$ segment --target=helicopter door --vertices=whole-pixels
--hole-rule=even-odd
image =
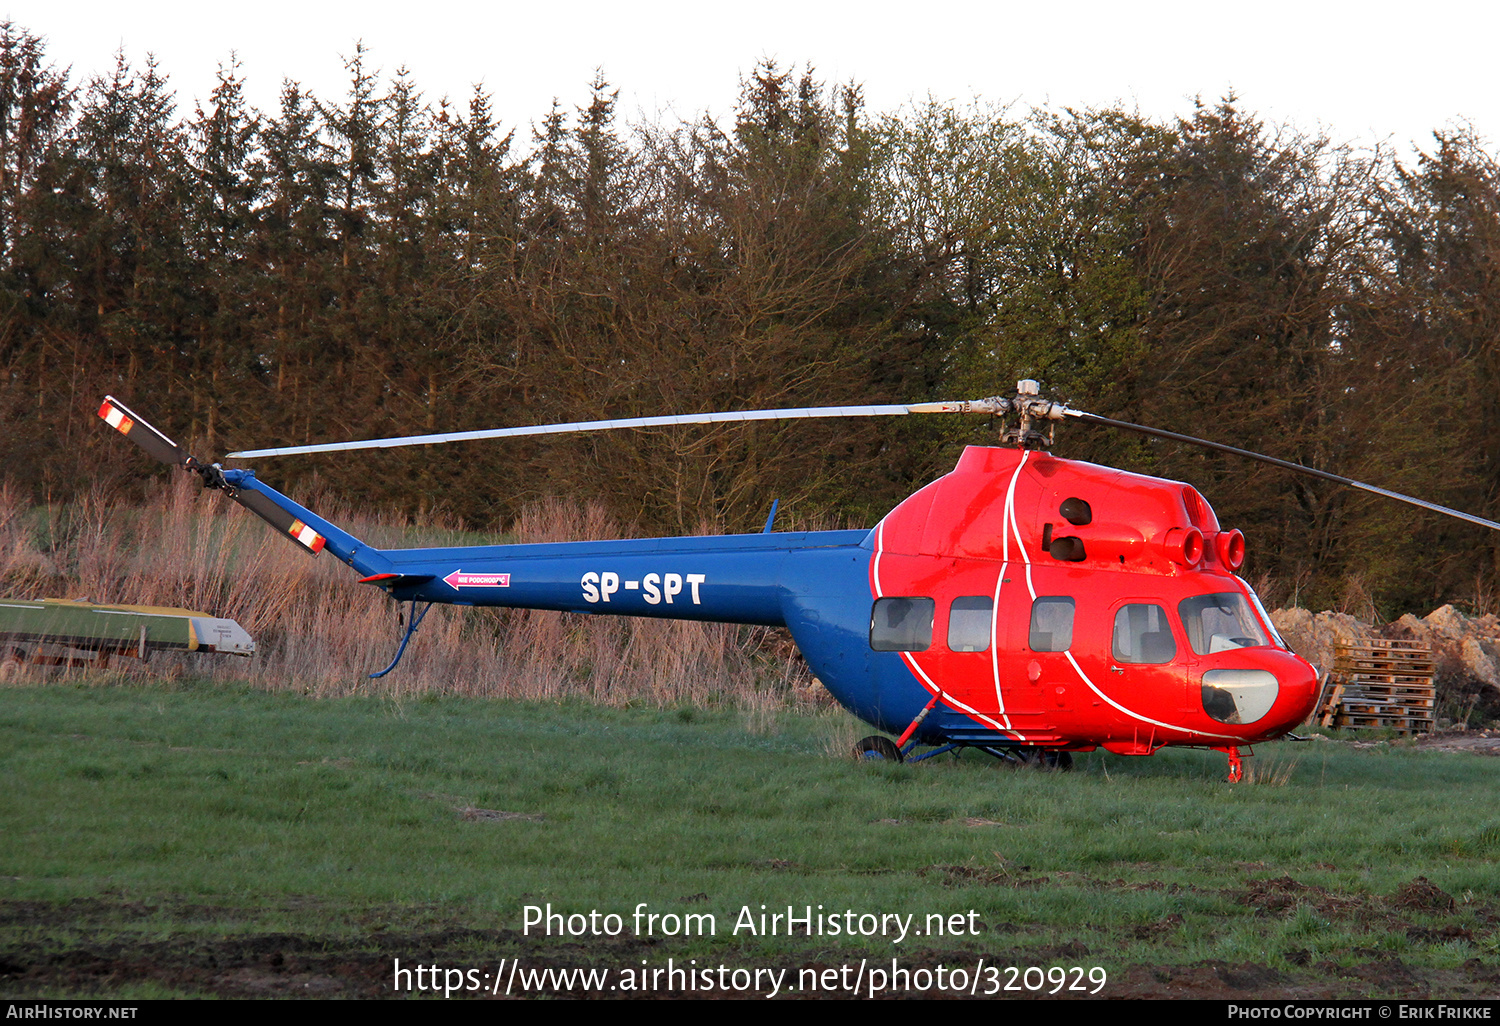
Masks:
[[[1067,654],[1074,645],[1076,602],[1071,595],[1041,595],[1029,602],[1029,607],[1016,622],[1026,626],[1026,637],[1016,639],[1016,648],[1024,654],[1020,686],[1015,695],[1025,704],[1017,704],[1018,726],[1030,725],[1033,729],[1054,727],[1059,710],[1069,702],[1076,678]]]
[[[995,623],[992,593],[958,595],[947,603],[946,650],[941,671],[948,693],[965,708],[988,716],[996,714],[999,708],[993,680],[996,653],[992,645],[993,632],[999,627],[1000,653],[1005,650],[1004,622]]]
[[[1237,592],[1220,592],[1193,596],[1180,601],[1178,610],[1191,647],[1192,680],[1201,682],[1197,710],[1222,723],[1239,724],[1255,723],[1269,713],[1280,691],[1279,682],[1275,674],[1264,668],[1254,656],[1241,650],[1265,647],[1270,643],[1244,595]]]
[[[1115,608],[1111,642],[1111,658],[1108,675],[1111,684],[1125,704],[1149,715],[1148,710],[1174,716],[1191,709],[1188,699],[1187,675],[1184,665],[1192,662],[1191,649],[1182,644],[1164,607],[1153,601],[1126,601]]]

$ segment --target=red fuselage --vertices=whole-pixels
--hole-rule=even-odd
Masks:
[[[1304,720],[1315,702],[1317,677],[1311,665],[1285,648],[1252,592],[1234,573],[1244,555],[1240,533],[1222,530],[1210,505],[1188,485],[1016,449],[970,447],[954,471],[915,494],[886,516],[876,531],[868,579],[874,604],[872,645],[891,644],[921,684],[980,725],[1003,731],[1021,743],[1080,749],[1101,746],[1120,754],[1147,754],[1161,745],[1237,746],[1280,736]],[[925,646],[900,634],[903,624],[931,609],[931,632]]]

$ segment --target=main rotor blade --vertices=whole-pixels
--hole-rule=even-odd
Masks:
[[[970,401],[933,402],[920,404],[824,407],[671,415],[505,428],[251,450],[230,453],[226,458],[242,459],[421,445],[522,436],[681,425],[814,418],[840,418],[894,416],[929,413],[973,413],[996,414],[1006,412],[1009,404],[1005,399],[985,399]]]
[[[1112,419],[1076,410],[1067,409],[1063,411],[1066,416],[1093,423],[1185,443],[1250,459],[1361,490],[1452,517],[1494,530],[1500,530],[1500,523],[1356,480],[1254,452],[1227,445],[1163,430]]]

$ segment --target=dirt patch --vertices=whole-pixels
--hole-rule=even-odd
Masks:
[[[1412,740],[1412,746],[1424,750],[1458,752],[1465,752],[1479,755],[1500,756],[1500,731],[1493,730],[1471,731],[1447,730],[1420,735]]]
[[[544,817],[540,814],[534,814],[494,810],[468,806],[458,810],[458,817],[465,821],[503,821],[518,820],[538,822],[544,821]]]
[[[1302,896],[1316,890],[1295,880],[1288,876],[1277,878],[1250,881],[1248,890],[1236,898],[1237,903],[1249,905],[1265,911],[1276,911],[1295,906],[1301,900]]]
[[[1254,908],[1257,915],[1290,917],[1300,909],[1308,909],[1331,921],[1341,921],[1394,933],[1405,933],[1409,940],[1424,944],[1440,944],[1455,940],[1475,943],[1474,931],[1461,924],[1411,924],[1411,918],[1455,915],[1460,907],[1454,897],[1421,877],[1401,886],[1388,897],[1334,892],[1284,876],[1279,878],[1250,880],[1244,890],[1223,892],[1225,897],[1236,904]],[[1495,915],[1490,905],[1467,905],[1466,909],[1480,922],[1490,923]],[[1373,957],[1380,952],[1372,949],[1363,953]]]
[[[1133,936],[1138,940],[1155,941],[1176,933],[1184,922],[1184,917],[1178,914],[1173,913],[1153,923],[1139,925],[1133,928]]]
[[[919,871],[919,875],[926,877],[937,876],[946,887],[977,884],[1010,887],[1036,887],[1048,884],[1051,878],[1044,876],[1027,876],[1030,866],[992,868],[972,865],[936,865]]]
[[[1454,898],[1431,883],[1424,877],[1419,877],[1412,882],[1402,886],[1390,900],[1390,905],[1395,908],[1415,911],[1440,913],[1453,911],[1456,905]]]

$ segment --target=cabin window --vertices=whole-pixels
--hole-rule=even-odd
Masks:
[[[1075,607],[1074,599],[1070,597],[1039,597],[1034,602],[1032,609],[1029,636],[1029,648],[1035,652],[1066,652],[1071,646]]]
[[[982,652],[988,650],[990,642],[993,601],[989,595],[979,596],[966,596],[955,598],[950,608],[948,632],[948,649],[953,652]]]
[[[1176,646],[1164,608],[1153,604],[1130,604],[1122,607],[1116,614],[1113,635],[1113,658],[1120,663],[1161,664],[1170,662],[1176,656]]]
[[[925,651],[931,644],[935,605],[934,599],[925,597],[891,597],[878,599],[873,606],[870,633],[870,646],[877,651]]]
[[[1191,646],[1198,656],[1241,648],[1267,645],[1267,640],[1244,596],[1235,591],[1193,596],[1179,603],[1179,611]]]

